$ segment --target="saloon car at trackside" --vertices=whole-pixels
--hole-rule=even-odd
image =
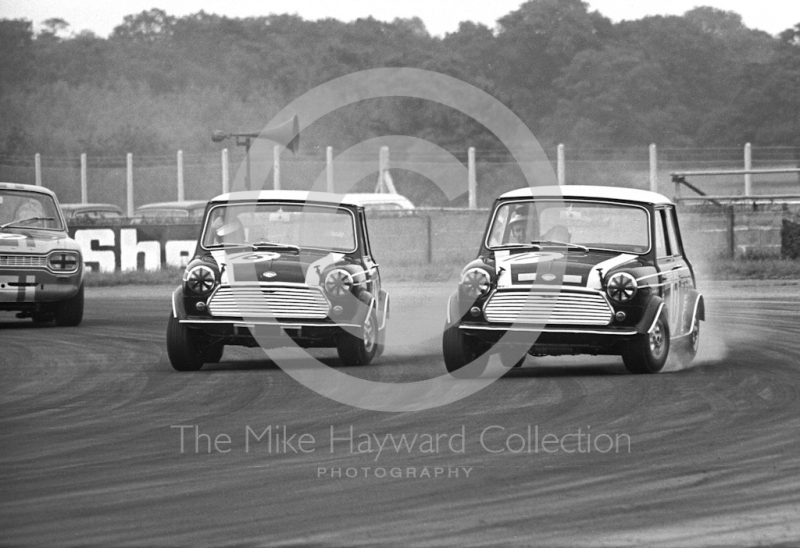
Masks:
[[[504,366],[521,366],[527,355],[620,354],[630,373],[656,373],[663,368],[670,353],[684,363],[692,360],[699,346],[700,320],[704,320],[704,302],[696,287],[693,269],[684,252],[675,207],[666,197],[652,192],[611,187],[579,186],[521,188],[501,195],[495,203],[477,258],[463,269],[457,291],[451,296],[443,340],[445,366],[452,373],[497,351]]]
[[[194,258],[187,265],[182,284],[173,294],[173,310],[168,322],[167,349],[172,366],[178,371],[198,370],[206,363],[219,362],[225,345],[266,346],[335,347],[342,362],[349,365],[366,365],[382,353],[389,305],[389,295],[382,289],[380,273],[370,247],[364,208],[337,195],[299,191],[248,191],[224,194],[208,201]]]
[[[84,271],[80,246],[68,235],[65,221],[54,192],[42,187],[10,183],[0,183],[0,311],[16,311],[19,318],[31,318],[37,322],[54,321],[61,326],[76,326],[82,321],[84,300],[83,278]]]

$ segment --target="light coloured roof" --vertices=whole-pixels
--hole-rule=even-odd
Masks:
[[[39,186],[23,184],[16,183],[0,182],[0,189],[4,189],[19,190],[31,192],[36,192],[49,195],[55,197],[55,194],[52,190]]]
[[[59,205],[61,205],[62,209],[67,210],[90,209],[100,209],[118,211],[123,211],[120,207],[116,205],[107,203],[63,203]]]
[[[358,205],[357,201],[349,200],[347,195],[321,192],[290,190],[254,190],[250,191],[240,191],[228,193],[217,196],[210,201],[215,202],[240,201],[308,201],[334,203],[354,206]]]
[[[583,185],[565,185],[563,186],[549,186],[527,187],[514,190],[501,195],[500,198],[554,197],[574,198],[609,199],[654,204],[672,204],[668,198],[658,193],[630,188]]]

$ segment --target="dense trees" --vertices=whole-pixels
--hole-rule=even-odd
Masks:
[[[706,7],[696,8],[679,17],[652,17],[615,24],[580,0],[530,0],[498,20],[496,29],[468,22],[443,38],[431,37],[420,18],[383,22],[370,18],[345,23],[331,19],[309,22],[293,14],[235,19],[204,13],[175,18],[159,8],[127,16],[107,39],[88,32],[71,33],[68,21],[50,19],[36,36],[29,21],[0,20],[0,105],[5,117],[0,132],[0,155],[41,153],[67,155],[83,152],[111,155],[129,151],[140,154],[172,154],[176,148],[193,151],[214,150],[207,133],[214,128],[255,130],[287,103],[317,85],[343,75],[368,68],[409,66],[438,71],[464,80],[496,96],[519,115],[546,144],[564,142],[574,146],[623,146],[653,143],[682,146],[738,145],[748,140],[763,145],[800,145],[800,24],[775,37],[745,27],[737,14]],[[466,117],[440,105],[405,99],[380,99],[341,110],[312,127],[304,143],[314,147],[332,143],[339,147],[381,134],[406,134],[428,139],[450,149],[498,147],[493,136]]]

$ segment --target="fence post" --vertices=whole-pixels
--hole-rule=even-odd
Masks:
[[[178,150],[177,155],[177,200],[180,201],[184,201],[185,198],[184,185],[183,155],[182,150]]]
[[[281,146],[276,144],[273,148],[273,157],[274,161],[273,170],[273,186],[274,190],[281,190],[280,173],[280,156]]]
[[[472,210],[477,209],[477,198],[476,194],[477,188],[476,174],[475,157],[475,147],[468,147],[468,207]]]
[[[657,149],[656,144],[649,144],[649,179],[650,191],[654,192],[658,192],[658,174]]]
[[[82,153],[80,157],[80,173],[81,203],[85,204],[88,203],[88,185],[87,162],[87,157],[86,153]]]
[[[127,153],[127,168],[126,187],[127,209],[127,217],[133,217],[134,212],[134,208],[133,169],[133,153]]]
[[[750,143],[746,143],[744,149],[744,170],[752,170],[752,152]],[[745,192],[745,196],[750,196],[752,192],[752,175],[748,173],[744,175]]]
[[[229,165],[228,148],[223,149],[221,154],[222,170],[222,193],[225,194],[229,192]]]
[[[41,163],[41,158],[40,153],[35,153],[35,182],[36,186],[42,186]]]
[[[335,193],[335,188],[334,179],[332,146],[327,146],[326,151],[326,191],[329,193]]]
[[[564,144],[559,144],[557,147],[557,177],[558,185],[561,186],[565,185],[565,149]]]

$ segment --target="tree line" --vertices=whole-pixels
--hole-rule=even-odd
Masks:
[[[614,23],[581,0],[530,0],[498,20],[495,29],[468,21],[443,37],[431,37],[419,17],[384,22],[369,18],[347,23],[332,19],[308,21],[296,15],[231,18],[202,12],[179,18],[157,9],[127,16],[105,39],[87,31],[72,33],[67,21],[51,18],[37,34],[29,20],[0,20],[0,104],[5,122],[0,126],[0,156],[41,154],[110,156],[132,152],[139,155],[174,154],[176,148],[200,153],[220,148],[209,139],[211,129],[257,131],[284,106],[307,91],[331,79],[365,69],[384,67],[414,67],[440,72],[465,81],[495,96],[519,116],[546,147],[562,142],[571,147],[614,147],[658,145],[680,147],[740,146],[747,141],[763,146],[800,146],[800,22],[776,36],[746,27],[737,13],[700,6],[680,16],[655,16]],[[423,138],[451,150],[503,148],[494,135],[464,115],[441,105],[414,99],[382,98],[359,103],[330,114],[304,132],[303,146],[310,149],[333,145],[340,149],[375,136],[395,133]]]

